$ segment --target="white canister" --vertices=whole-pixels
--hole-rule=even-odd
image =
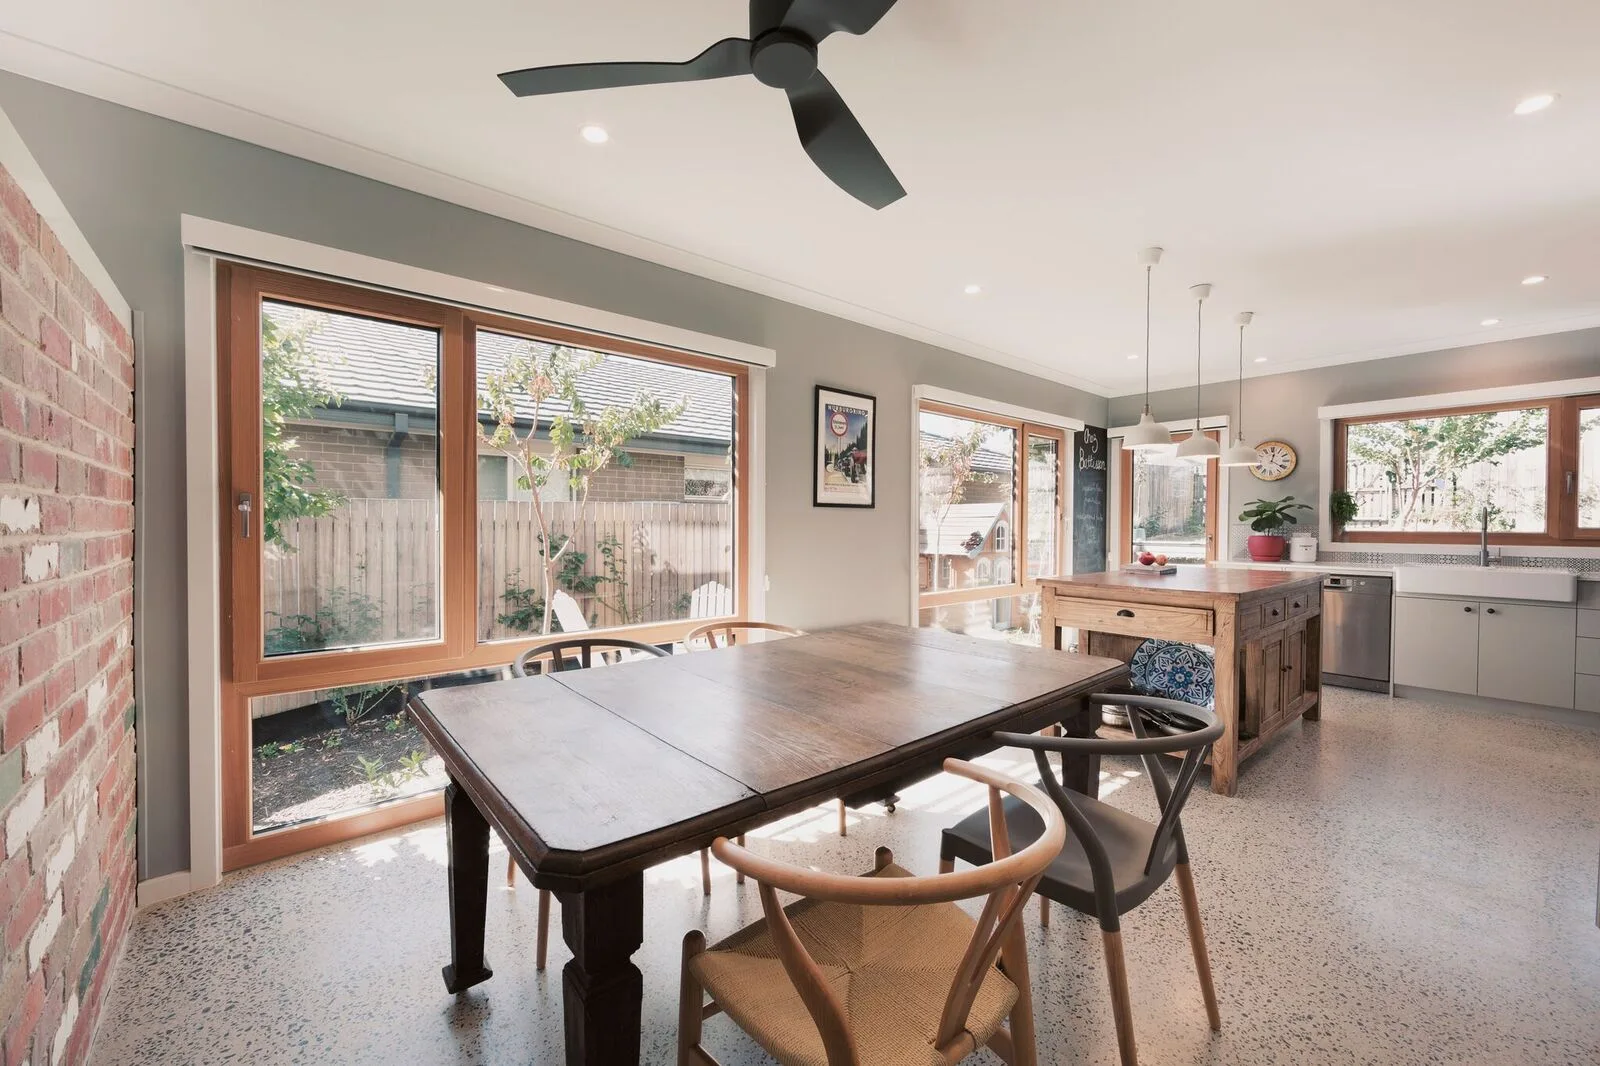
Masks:
[[[1318,548],[1318,539],[1316,531],[1302,530],[1291,534],[1289,541],[1289,561],[1296,563],[1313,563],[1317,560]]]

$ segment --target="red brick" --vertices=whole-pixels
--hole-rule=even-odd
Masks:
[[[54,490],[57,483],[57,462],[55,454],[40,446],[31,444],[22,444],[23,483],[29,486]]]
[[[19,270],[20,262],[20,244],[15,233],[9,226],[0,225],[0,266],[15,273]]]
[[[68,588],[59,582],[54,582],[39,592],[38,620],[41,627],[50,627],[67,617],[70,611],[71,596]]]
[[[69,254],[51,227],[41,217],[38,245],[50,274],[57,279],[67,279],[69,284],[72,276],[72,263]]]
[[[8,919],[5,932],[5,941],[8,955],[15,956],[26,940],[43,910],[45,901],[42,881],[35,878],[23,891]]]
[[[40,220],[27,195],[4,168],[0,168],[0,220],[7,220],[16,230],[22,241],[29,244],[36,244],[39,236]]]
[[[49,671],[57,662],[58,649],[57,634],[53,629],[40,632],[22,642],[20,650],[21,677],[24,684],[29,684]]]
[[[46,710],[43,686],[34,685],[22,691],[5,711],[4,727],[0,732],[0,749],[9,752],[14,749],[43,722]]]
[[[0,315],[20,333],[24,341],[32,345],[38,343],[40,322],[43,312],[38,302],[28,291],[18,277],[9,273],[0,272]]]
[[[45,977],[43,971],[34,974],[22,1005],[16,1014],[5,1022],[4,1062],[9,1066],[20,1066],[29,1060],[28,1049],[45,1003]]]
[[[22,553],[23,549],[15,544],[8,546],[0,546],[0,593],[6,592],[21,586],[24,572]]]
[[[20,251],[20,260],[18,274],[27,291],[41,307],[46,314],[54,313],[56,285],[45,259],[36,249],[24,247]]]

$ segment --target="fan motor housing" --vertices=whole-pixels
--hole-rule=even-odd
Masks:
[[[796,32],[780,28],[769,31],[753,41],[751,51],[751,68],[755,77],[765,85],[782,89],[795,89],[805,84],[818,70],[818,56],[816,43]]]

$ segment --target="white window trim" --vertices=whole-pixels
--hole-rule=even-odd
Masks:
[[[185,215],[182,230],[184,265],[187,551],[190,868],[143,883],[138,900],[143,906],[220,884],[222,876],[221,650],[223,606],[220,601],[221,548],[219,515],[225,503],[220,495],[215,261],[219,258],[247,259],[271,267],[361,283],[446,303],[485,308],[556,325],[571,326],[748,364],[750,404],[749,483],[748,608],[751,619],[765,620],[766,566],[765,458],[767,369],[777,364],[775,351],[408,266]]]
[[[1319,500],[1326,502],[1334,483],[1333,456],[1334,421],[1342,419],[1373,417],[1444,408],[1554,400],[1600,392],[1600,376],[1499,387],[1320,407],[1317,412],[1319,420],[1319,457],[1318,478]],[[1433,542],[1351,542],[1335,540],[1326,506],[1318,506],[1319,550],[1336,553],[1366,552],[1407,555],[1419,554],[1476,556],[1477,549]],[[1563,558],[1592,556],[1594,549],[1578,546],[1514,545],[1513,555],[1532,557]]]

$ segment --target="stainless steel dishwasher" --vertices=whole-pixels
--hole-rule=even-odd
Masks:
[[[1391,678],[1391,619],[1392,579],[1387,577],[1335,574],[1324,579],[1322,602],[1322,679],[1324,684],[1386,692]]]

